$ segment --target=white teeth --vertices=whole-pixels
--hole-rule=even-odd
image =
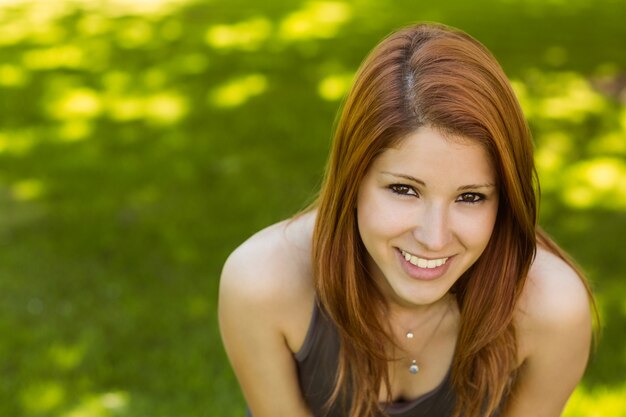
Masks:
[[[430,269],[438,267],[446,263],[449,258],[430,259],[430,260],[418,257],[411,254],[405,251],[400,251],[405,259],[412,264],[421,268],[425,268]]]

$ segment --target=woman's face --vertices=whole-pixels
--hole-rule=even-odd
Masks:
[[[360,235],[368,253],[367,266],[389,302],[408,307],[429,305],[442,298],[466,270],[475,262],[485,249],[494,228],[498,206],[497,179],[490,159],[483,146],[471,139],[449,135],[443,136],[437,129],[421,127],[401,141],[399,146],[384,151],[372,164],[365,176],[359,190],[357,205],[357,218]]]

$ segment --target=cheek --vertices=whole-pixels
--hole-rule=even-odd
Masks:
[[[487,245],[491,237],[495,224],[497,209],[497,204],[490,207],[483,207],[485,209],[478,213],[470,211],[462,215],[458,215],[455,222],[455,229],[460,239],[466,247],[482,252]]]
[[[367,193],[360,193],[357,206],[357,223],[360,236],[364,243],[368,244],[369,240],[373,237],[380,234],[380,220],[377,215],[380,211],[375,203]]]
[[[369,188],[362,190],[357,201],[357,219],[359,232],[364,243],[368,246],[374,243],[374,239],[385,239],[395,234],[399,227],[399,217],[396,209],[385,198],[384,191]]]

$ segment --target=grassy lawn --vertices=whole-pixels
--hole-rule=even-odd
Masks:
[[[603,336],[584,380],[567,409],[567,417],[626,416],[626,353],[622,341],[626,328],[626,258],[622,255],[626,233],[626,39],[622,0],[573,1],[495,0],[434,2],[357,0],[353,1],[108,1],[0,1],[0,335],[0,416],[121,417],[241,417],[246,408],[221,346],[216,318],[216,295],[221,265],[232,248],[255,231],[304,207],[314,196],[321,177],[336,111],[353,73],[369,49],[394,28],[419,20],[439,21],[464,29],[490,47],[511,78],[533,128],[542,185],[542,225],[578,260],[596,289],[604,325]]]

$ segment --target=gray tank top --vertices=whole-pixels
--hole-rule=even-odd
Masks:
[[[341,405],[341,401],[333,405],[330,410],[326,411],[325,405],[333,390],[335,374],[338,368],[339,346],[339,339],[337,330],[334,325],[315,303],[311,321],[303,346],[294,356],[296,361],[299,383],[304,399],[315,417],[345,417],[346,413]],[[452,415],[455,401],[455,396],[451,384],[450,371],[443,381],[433,390],[411,401],[386,404],[383,408],[388,415],[395,417],[448,417]],[[252,417],[248,410],[247,416]]]

